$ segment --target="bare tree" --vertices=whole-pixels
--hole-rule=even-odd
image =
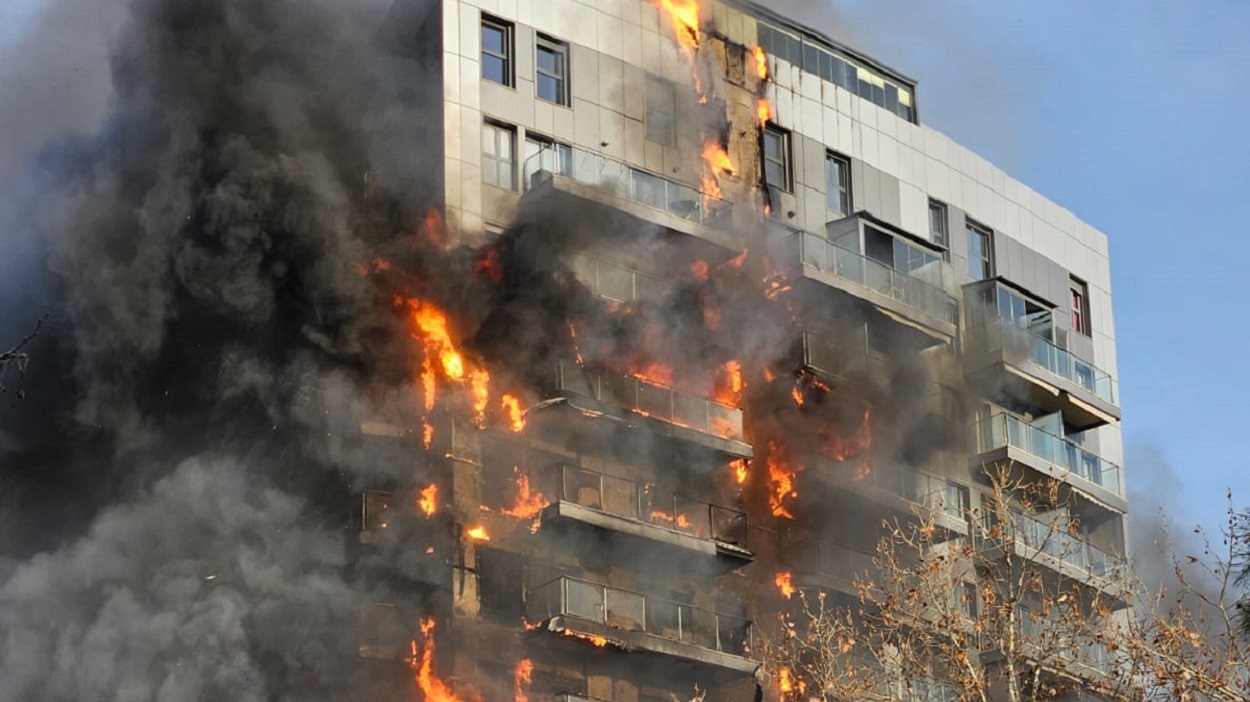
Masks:
[[[901,700],[965,700],[1025,702],[1091,694],[1105,696],[1127,688],[1127,672],[1107,645],[1107,626],[1122,614],[1125,593],[1120,574],[1106,563],[1091,564],[1089,545],[1075,535],[1079,523],[1067,513],[1057,482],[1029,482],[1002,464],[986,470],[988,489],[977,506],[966,510],[967,535],[939,523],[933,511],[917,512],[914,519],[885,522],[870,572],[857,574],[853,602],[834,605],[825,593],[799,592],[799,611],[782,614],[777,631],[763,641],[766,664],[784,698],[803,700],[894,699]]]
[[[48,318],[45,313],[36,323],[32,330],[14,346],[6,351],[0,352],[0,393],[7,393],[12,386],[18,399],[24,398],[23,382],[30,359],[30,354],[26,347],[40,334],[44,321]]]

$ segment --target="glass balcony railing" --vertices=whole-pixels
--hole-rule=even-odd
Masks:
[[[645,273],[589,256],[577,255],[570,258],[570,267],[575,277],[587,285],[593,293],[609,301],[625,303],[643,300],[655,300],[662,294],[664,287],[660,279]]]
[[[1010,446],[1042,459],[1065,470],[1082,479],[1106,489],[1119,496],[1124,496],[1120,475],[1121,468],[1063,438],[1053,435],[1010,414],[999,413],[973,424],[974,439],[978,454]]]
[[[738,656],[747,656],[751,649],[751,622],[743,618],[707,610],[657,597],[566,576],[561,576],[531,591],[527,603],[527,619],[541,621],[557,616],[567,616],[592,622],[625,631],[644,632],[666,639]]]
[[[911,467],[896,464],[875,467],[856,482],[900,496],[909,502],[959,520],[965,519],[969,501],[967,488],[946,480],[920,471]]]
[[[529,175],[526,190],[554,175],[566,177],[604,192],[669,214],[677,218],[701,225],[724,228],[732,222],[732,206],[728,201],[702,192],[696,188],[676,181],[585,150],[574,148],[570,157],[553,159],[547,148],[529,157],[524,164],[524,172]]]
[[[572,363],[560,362],[557,366],[557,389],[585,395],[600,401],[614,404],[643,415],[676,425],[693,429],[718,437],[741,442],[745,440],[742,410],[709,399],[685,393],[635,377],[590,370]]]
[[[1103,579],[1112,578],[1125,567],[1125,560],[1074,535],[1068,531],[1068,525],[1064,520],[1045,521],[1023,513],[1012,511],[1015,522],[1015,532],[1011,535],[1016,543],[1045,554],[1092,576]],[[1008,537],[998,525],[995,515],[989,514],[982,518],[983,535],[987,541],[1002,542]]]
[[[971,348],[987,352],[1001,351],[1013,360],[1028,360],[1044,370],[1079,386],[1112,405],[1117,405],[1117,390],[1115,380],[1108,374],[1048,340],[1010,322],[1002,320],[997,320],[968,330],[968,343]]]
[[[806,565],[808,572],[849,581],[876,573],[876,567],[874,563],[874,554],[823,539],[812,538],[797,542],[795,545],[802,563]]]
[[[910,272],[898,270],[850,249],[843,248],[824,238],[809,232],[797,232],[793,237],[799,248],[798,255],[801,262],[868,288],[944,322],[953,323],[951,298],[945,293],[943,264],[938,262]]]
[[[585,507],[621,517],[662,526],[702,538],[708,538],[745,547],[748,532],[746,516],[743,512],[684,497],[658,489],[652,484],[616,477],[568,464],[561,464],[557,466],[559,473],[561,499]]]

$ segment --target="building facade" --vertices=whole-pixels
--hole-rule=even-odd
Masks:
[[[420,432],[384,421],[362,423],[362,439],[388,448],[412,477],[360,488],[357,520],[362,560],[399,520],[417,523],[411,598],[361,604],[361,663],[379,677],[411,678],[416,699],[686,700],[705,690],[710,700],[778,699],[778,687],[759,668],[758,625],[788,605],[777,589],[780,572],[798,586],[852,595],[851,576],[870,567],[881,517],[930,510],[953,535],[966,535],[986,489],[982,475],[989,464],[1062,483],[1063,509],[1020,508],[1020,525],[1063,523],[1063,554],[1049,563],[1057,576],[1103,590],[1124,556],[1125,494],[1107,236],[926,125],[915,81],[825,36],[749,2],[702,0],[425,0],[396,5],[419,60],[438,63],[442,84],[422,86],[431,109],[426,159],[444,239],[556,281],[546,307],[560,312],[495,331],[521,348],[546,348],[489,373],[510,387],[499,420],[429,399]]]

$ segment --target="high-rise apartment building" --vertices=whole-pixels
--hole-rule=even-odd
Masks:
[[[1059,578],[1103,592],[1123,557],[1125,504],[1108,248],[1105,235],[925,124],[916,82],[824,34],[747,1],[715,0],[399,0],[394,17],[416,60],[435,63],[442,82],[412,86],[431,107],[425,163],[438,193],[432,225],[447,242],[475,248],[483,276],[511,276],[520,266],[548,312],[482,331],[516,354],[481,371],[497,381],[496,395],[474,394],[474,367],[423,367],[427,398],[419,430],[376,421],[362,425],[362,440],[385,446],[402,466],[391,483],[359,487],[360,551],[365,555],[399,520],[420,525],[409,560],[378,572],[411,598],[361,605],[361,663],[379,679],[412,677],[415,699],[683,701],[703,689],[715,700],[777,699],[778,691],[759,671],[758,625],[786,605],[775,584],[783,571],[798,586],[853,597],[852,576],[870,567],[882,517],[910,518],[927,509],[952,538],[969,534],[985,494],[984,467],[1005,465],[1017,476],[1058,479],[1063,506],[1020,505],[1020,528],[1063,524],[1030,552]],[[431,355],[462,352],[455,332],[440,342],[439,319],[413,327]],[[414,302],[413,315],[442,314]]]

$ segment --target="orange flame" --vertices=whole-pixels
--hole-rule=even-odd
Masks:
[[[525,422],[519,399],[512,395],[508,394],[504,394],[501,399],[501,404],[506,414],[510,429],[514,432],[521,432],[525,426]]]
[[[691,529],[692,523],[686,514],[678,514],[675,519],[672,515],[665,512],[657,510],[650,511],[650,517],[654,520],[660,520],[676,526],[683,529]]]
[[[726,174],[733,174],[736,170],[731,158],[718,141],[713,139],[707,141],[702,152],[702,157],[707,169],[707,174],[702,179],[703,192],[707,195],[719,199],[724,196],[720,186],[720,178]]]
[[[724,404],[734,406],[740,406],[745,383],[743,376],[741,363],[735,359],[726,362],[722,368],[721,378],[716,389],[715,399]]]
[[[699,47],[701,39],[699,12],[697,0],[658,0],[660,6],[671,18],[677,41],[689,54]]]
[[[797,385],[796,385],[791,388],[791,396],[797,406],[801,407],[804,405],[805,401],[801,391]]]
[[[550,500],[540,492],[531,488],[528,476],[524,473],[520,472],[518,467],[513,469],[517,472],[516,481],[517,492],[516,497],[516,503],[514,507],[500,510],[502,514],[523,519],[533,518],[550,504]]]
[[[471,528],[466,531],[466,535],[471,539],[477,541],[490,541],[490,538],[484,526],[479,525]]]
[[[674,369],[670,366],[661,362],[652,360],[646,365],[640,368],[635,367],[632,372],[637,377],[651,383],[671,387],[673,382],[674,374]]]
[[[730,464],[733,467],[735,480],[738,485],[744,485],[748,477],[748,465],[745,459],[737,459]]]
[[[452,339],[446,312],[427,300],[396,298],[396,304],[406,304],[409,310],[409,316],[416,329],[410,335],[423,345],[426,355],[421,372],[425,408],[428,412],[434,408],[437,391],[437,377],[439,373],[448,380],[460,384],[468,383],[473,400],[473,406],[479,426],[484,422],[485,410],[489,400],[489,373],[483,369],[469,366]]]
[[[791,599],[795,591],[792,581],[792,576],[790,571],[780,571],[776,574],[775,583],[783,597],[787,599]]]
[[[438,500],[438,488],[437,484],[431,484],[420,491],[418,499],[418,505],[423,514],[428,518],[433,516],[437,512]]]
[[[787,667],[781,667],[778,671],[778,684],[780,692],[784,694],[793,691],[794,687],[791,675],[791,670]]]
[[[422,433],[423,448],[428,449],[431,447],[434,435],[434,427],[428,422],[423,422]]]
[[[608,643],[608,639],[602,636],[579,633],[571,630],[566,629],[563,631],[564,635],[582,639],[590,642],[597,647],[605,647]]]
[[[759,46],[755,46],[752,50],[752,54],[755,64],[755,71],[758,78],[762,81],[767,80],[769,75],[767,60],[767,56],[764,50]]]
[[[416,640],[411,641],[411,654],[410,665],[415,672],[415,680],[425,699],[430,702],[460,702],[460,698],[456,696],[449,686],[433,672],[433,660],[435,652],[435,645],[432,633],[435,626],[435,619],[428,617],[422,617],[420,625],[422,644],[419,656]]]
[[[528,690],[532,680],[533,662],[528,659],[521,659],[517,664],[514,670],[514,682],[515,702],[529,702]]]
[[[772,121],[774,116],[772,104],[767,98],[759,97],[756,103],[756,113],[758,121],[762,127]]]
[[[698,282],[707,282],[709,271],[708,263],[703,260],[697,260],[690,267],[691,272]]]
[[[871,417],[871,408],[865,408],[860,425],[848,437],[837,434],[825,437],[823,442],[822,449],[825,454],[838,461],[844,461],[849,458],[862,454],[871,448],[872,440]]]
[[[769,482],[772,490],[769,499],[772,514],[777,517],[794,518],[786,503],[796,497],[795,474],[786,463],[776,442],[770,440],[766,459],[769,472]]]

